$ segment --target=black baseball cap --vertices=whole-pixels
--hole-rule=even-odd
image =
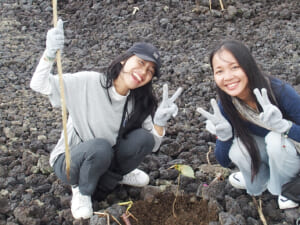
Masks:
[[[153,44],[142,42],[136,42],[138,43],[134,43],[133,46],[128,49],[127,52],[133,53],[135,55],[144,60],[152,62],[156,64],[156,72],[159,77],[160,73],[160,69],[161,65],[160,55],[157,48],[152,45]]]

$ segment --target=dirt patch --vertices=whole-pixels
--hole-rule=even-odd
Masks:
[[[215,215],[215,212],[209,213],[208,210],[208,206],[207,201],[202,200],[198,199],[193,195],[186,195],[178,196],[175,203],[175,212],[176,216],[173,215],[173,204],[175,195],[171,193],[159,193],[155,198],[150,201],[136,201],[130,211],[138,220],[138,222],[131,218],[132,225],[175,225],[208,225],[210,220],[212,220]]]

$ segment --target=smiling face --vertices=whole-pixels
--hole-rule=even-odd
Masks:
[[[237,97],[242,100],[246,100],[251,96],[249,87],[248,86],[248,78],[246,74],[236,59],[231,52],[225,49],[221,49],[220,51],[216,52],[212,59],[212,64],[214,76],[214,79],[218,87],[226,93],[231,96]]]
[[[151,81],[155,73],[155,64],[152,62],[144,60],[140,58],[135,55],[133,55],[125,61],[120,62],[123,66],[123,67],[119,75],[115,81],[114,80],[114,85],[118,93],[122,95],[126,95],[129,90],[135,89],[145,85]]]

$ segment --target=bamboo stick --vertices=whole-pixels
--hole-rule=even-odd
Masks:
[[[66,174],[68,179],[69,179],[70,169],[70,155],[68,143],[67,126],[66,127],[67,121],[67,116],[65,100],[64,92],[64,88],[62,72],[61,55],[60,50],[58,50],[56,56],[56,60],[58,73],[59,77],[60,93],[61,98],[62,114],[63,130],[64,134],[65,146],[65,152],[66,170]],[[53,22],[55,28],[57,25],[57,0],[52,0],[53,10]]]

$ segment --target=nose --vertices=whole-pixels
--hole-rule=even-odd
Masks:
[[[233,76],[232,77],[232,73],[228,70],[225,70],[223,76],[225,81],[226,80],[231,80]]]
[[[140,70],[140,74],[144,76],[143,77],[146,75],[147,71],[147,65],[146,67],[145,65],[141,67]]]

